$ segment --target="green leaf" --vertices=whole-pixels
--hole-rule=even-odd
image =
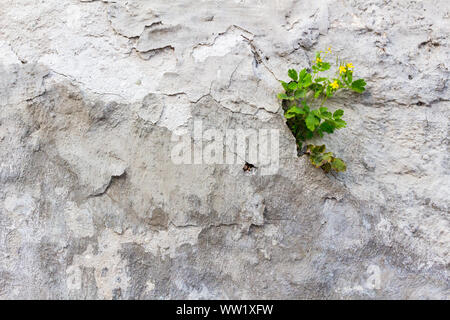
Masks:
[[[316,146],[316,148],[317,152],[321,152],[319,153],[325,152],[325,146],[324,144],[320,146]]]
[[[296,100],[297,99],[304,98],[306,95],[306,91],[302,89],[297,89],[299,90],[296,90],[294,94]]]
[[[297,84],[296,82],[290,82],[288,85],[288,89],[291,90],[296,90],[298,85]]]
[[[288,75],[292,80],[297,81],[298,81],[298,76],[297,71],[293,69],[289,69],[288,71]]]
[[[346,171],[346,165],[344,161],[342,159],[338,158],[334,158],[332,162],[331,161],[331,166],[335,171],[340,172]]]
[[[323,119],[331,119],[332,117],[332,116],[331,112],[329,112],[326,110],[321,110],[320,117]],[[322,108],[324,108],[323,106]]]
[[[352,74],[354,74],[350,71],[347,71],[346,75],[347,73],[347,79],[348,83],[352,83]]]
[[[361,93],[365,91],[365,87],[366,83],[364,80],[365,79],[359,79],[357,80],[352,82],[351,87],[351,89],[355,91],[356,92]]]
[[[330,69],[330,64],[326,62],[322,63],[321,62],[321,66],[320,71],[325,71]]]
[[[322,91],[323,90],[317,90],[314,95],[315,98],[318,98],[320,95]]]
[[[346,127],[346,122],[344,120],[340,119],[335,119],[336,128],[339,129],[345,127]]]
[[[330,163],[326,163],[320,167],[323,169],[325,173],[329,173],[331,171],[331,167]]]
[[[353,80],[352,86],[364,87],[366,84],[365,80],[363,79],[359,79],[354,81]]]
[[[289,98],[290,97],[286,94],[284,93],[280,93],[277,95],[278,99],[283,100],[288,100]]]
[[[305,111],[303,109],[296,106],[291,107],[288,111],[287,109],[286,114],[291,114],[295,115],[300,114],[305,114]]]
[[[308,105],[307,105],[305,100],[302,100],[301,103],[303,106],[303,111],[304,109],[305,113],[309,113],[310,111],[310,109]]]
[[[305,68],[301,70],[299,76],[299,81],[302,82],[303,82],[303,80],[308,73],[306,69],[307,68]]]
[[[316,130],[315,132],[316,132],[322,139],[324,135],[321,129],[320,130],[320,125]]]
[[[323,160],[320,154],[318,154],[310,156],[310,160],[313,165],[317,168],[318,168],[323,164],[322,161]]]
[[[290,113],[286,112],[284,115],[284,116],[286,119],[290,119],[294,117],[295,117],[295,113]]]
[[[324,163],[326,162],[330,162],[334,159],[333,154],[332,152],[326,152],[328,153],[324,153],[322,156],[322,158]]]
[[[296,116],[294,113],[288,113],[286,112],[284,116],[285,116],[286,119],[290,119]]]
[[[301,103],[306,109],[307,106],[308,108],[308,112],[309,112],[309,107],[307,105],[307,104],[306,100],[302,100]]]
[[[310,113],[309,113],[305,120],[306,125],[307,127],[310,131],[314,131],[317,125],[318,126],[320,122],[320,121],[314,114]]]
[[[316,82],[322,82],[328,79],[325,77],[318,77],[320,78],[316,78],[315,81]]]
[[[312,144],[308,144],[307,150],[306,151],[311,154],[317,154],[325,152],[325,145],[316,146]]]
[[[309,87],[312,83],[312,79],[311,74],[308,73],[302,80],[302,86],[306,88],[307,87]]]
[[[286,91],[288,91],[288,84],[286,82],[282,81],[280,81],[280,82],[285,90]]]
[[[335,126],[334,128],[333,124],[328,121],[325,121],[320,124],[320,129],[324,132],[326,132],[330,134],[334,132]]]
[[[335,119],[339,119],[343,116],[344,112],[342,109],[340,109],[336,110],[333,114],[333,116]]]
[[[311,113],[317,117],[320,117],[320,111],[317,109],[313,109],[315,110],[311,110]]]

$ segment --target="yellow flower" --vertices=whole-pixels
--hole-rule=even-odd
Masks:
[[[340,74],[344,72],[346,72],[346,67],[344,66],[340,66],[339,68],[339,72]]]
[[[339,85],[337,81],[335,80],[332,84],[331,82],[331,86],[334,90],[335,89],[339,88]]]
[[[355,67],[351,64],[353,63],[348,63],[347,66],[348,69],[351,69]]]
[[[322,59],[320,58],[316,58],[316,63],[318,63],[322,62]]]
[[[328,52],[332,53],[331,52],[331,45],[328,49]]]

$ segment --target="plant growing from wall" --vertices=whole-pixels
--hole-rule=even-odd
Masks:
[[[325,133],[330,134],[346,126],[346,122],[342,119],[344,112],[341,108],[332,113],[324,105],[327,99],[343,89],[349,89],[361,94],[365,89],[366,82],[362,79],[353,80],[354,65],[336,59],[337,72],[332,76],[326,76],[321,73],[331,69],[330,63],[325,61],[326,56],[331,53],[331,47],[327,51],[317,52],[310,70],[304,69],[298,72],[293,69],[288,70],[288,75],[291,80],[288,82],[280,81],[285,91],[278,94],[278,98],[282,100],[288,126],[296,139],[299,154],[305,154],[309,155],[311,163],[318,168],[322,168],[326,172],[333,170],[338,172],[346,170],[346,164],[342,159],[335,157],[332,152],[326,152],[325,144],[319,146],[311,144],[305,145],[307,141],[315,137],[323,137]]]

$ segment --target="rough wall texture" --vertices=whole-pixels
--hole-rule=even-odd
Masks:
[[[231,0],[227,1],[105,0],[0,0],[0,298],[146,299],[189,298],[450,298],[448,277],[450,240],[449,207],[450,176],[449,159],[449,43],[450,3],[446,0],[433,1],[341,0]],[[295,141],[286,126],[276,94],[289,66],[298,69],[309,66],[315,51],[331,46],[340,57],[351,61],[368,84],[364,95],[342,94],[328,101],[330,108],[343,107],[349,127],[325,138],[326,145],[347,162],[348,172],[328,176],[296,156]],[[202,119],[204,128],[272,128],[280,130],[280,168],[275,175],[260,175],[257,168],[244,173],[242,161],[232,165],[176,165],[171,161],[172,133],[191,133],[194,120]]]

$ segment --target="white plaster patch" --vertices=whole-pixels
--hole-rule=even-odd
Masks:
[[[69,285],[76,289],[78,288],[76,282],[81,282],[77,279],[79,272],[76,268],[85,267],[94,268],[94,274],[98,291],[98,295],[100,299],[113,299],[113,294],[115,289],[121,289],[122,293],[126,291],[128,283],[128,278],[125,271],[126,268],[125,261],[121,259],[120,249],[123,242],[127,242],[127,237],[122,238],[111,230],[107,229],[100,234],[98,241],[98,252],[96,255],[90,244],[83,254],[74,256],[72,266],[70,266],[70,276],[67,280]]]
[[[80,238],[93,236],[95,232],[95,227],[93,223],[92,213],[86,208],[80,208],[73,202],[68,202],[65,211],[65,215],[66,223],[69,228],[75,237]]]
[[[13,195],[7,197],[4,202],[5,209],[12,213],[20,214],[25,216],[29,216],[36,208],[36,206],[35,202],[31,196],[27,194],[25,194],[21,196]]]
[[[146,283],[146,292],[149,293],[154,290],[155,286],[156,285],[152,282],[150,281],[152,280],[148,280]]]
[[[209,57],[221,57],[227,55],[233,48],[237,46],[237,44],[243,41],[243,38],[238,35],[231,33],[225,33],[225,34],[218,36],[215,41],[213,45],[201,45],[197,47],[197,48],[193,50],[192,55],[197,62],[201,62],[205,61]]]
[[[168,230],[163,230],[146,236],[142,244],[146,250],[154,255],[158,255],[160,253],[163,255],[168,255],[172,258],[175,257],[176,249],[182,245],[185,244],[195,245],[198,240],[198,236],[202,229],[201,227],[190,227],[178,228],[170,226]]]
[[[0,65],[5,65],[20,64],[20,61],[11,48],[6,42],[2,41],[0,41]]]
[[[187,124],[188,121],[191,117],[191,107],[190,103],[184,95],[179,95],[175,96],[169,96],[165,98],[165,108],[158,123],[159,126],[165,127],[177,134],[184,133],[184,131],[180,131],[181,127]]]

